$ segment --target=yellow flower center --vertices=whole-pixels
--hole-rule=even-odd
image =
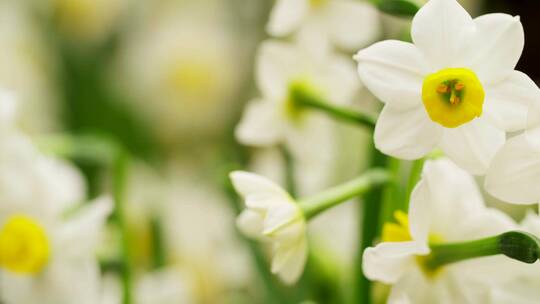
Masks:
[[[211,69],[211,66],[206,63],[199,60],[188,61],[184,60],[180,60],[171,66],[167,76],[167,81],[171,88],[176,89],[180,92],[186,92],[192,95],[199,95],[204,94],[210,90],[215,86],[217,80]]]
[[[408,216],[404,211],[398,210],[393,213],[396,222],[388,222],[383,225],[382,234],[382,242],[404,242],[412,240],[412,238],[409,232],[409,225]]]
[[[473,71],[466,68],[448,68],[429,75],[424,79],[422,91],[422,97],[425,108],[430,118],[445,127],[450,128],[455,128],[476,118],[481,116],[482,112],[485,93],[481,83]]]
[[[310,0],[309,2],[311,7],[314,8],[318,8],[325,4],[328,0]]]
[[[40,272],[44,267],[48,260],[50,251],[49,242],[44,229],[37,222],[31,218],[23,215],[14,215],[9,218],[0,230],[0,266],[12,272],[23,274],[35,274]]]

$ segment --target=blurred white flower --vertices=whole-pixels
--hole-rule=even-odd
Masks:
[[[517,227],[512,220],[498,210],[486,208],[473,177],[446,159],[426,162],[421,180],[413,191],[408,215],[398,210],[395,223],[386,223],[383,229],[382,243],[373,248],[368,248],[364,253],[363,270],[368,278],[392,285],[389,303],[400,303],[407,297],[411,303],[487,303],[492,290],[512,277],[520,263],[502,256],[493,256],[467,260],[446,265],[434,270],[426,266],[427,256],[430,252],[430,244],[459,242],[493,236]]]
[[[0,58],[0,65],[4,68],[0,69],[0,87],[7,89],[17,95],[20,127],[30,134],[41,134],[59,129],[59,101],[55,87],[56,75],[55,65],[57,58],[53,53],[52,46],[47,43],[45,33],[38,22],[34,18],[33,12],[25,1],[1,1],[0,6],[0,47],[2,51]]]
[[[244,245],[238,237],[234,227],[234,214],[219,186],[212,183],[208,176],[201,175],[202,168],[193,161],[182,162],[172,161],[160,175],[155,169],[141,163],[135,164],[130,169],[126,214],[129,230],[138,237],[131,250],[138,269],[144,271],[152,269],[151,260],[155,249],[153,239],[155,232],[161,233],[165,267],[168,274],[174,273],[182,278],[183,286],[177,286],[185,296],[171,303],[216,303],[227,302],[224,296],[246,288],[251,280],[250,257]],[[159,224],[159,231],[152,231],[152,221]],[[171,301],[175,297],[171,288]],[[139,295],[149,300],[150,296]],[[183,300],[187,297],[193,301]],[[170,292],[163,291],[164,295]]]
[[[289,194],[271,181],[263,177],[247,172],[236,171],[231,173],[231,180],[237,192],[243,197],[247,208],[240,215],[237,220],[238,228],[247,236],[257,240],[271,242],[273,249],[273,257],[271,271],[279,276],[285,283],[292,284],[299,279],[303,271],[307,257],[307,241],[305,233],[306,225],[303,212]]]
[[[129,100],[143,119],[147,121],[161,139],[167,142],[176,141],[180,138],[200,140],[200,136],[210,136],[222,131],[235,112],[234,98],[239,89],[244,70],[241,59],[242,49],[232,32],[228,29],[223,15],[211,13],[224,10],[197,9],[180,6],[144,18],[127,31],[122,39],[118,56],[117,69],[114,76],[122,92],[127,92]]]
[[[405,159],[421,158],[436,147],[440,147],[447,155],[461,167],[474,174],[484,174],[497,149],[505,143],[505,131],[515,131],[524,128],[527,102],[539,94],[537,88],[528,76],[514,69],[523,49],[524,41],[523,29],[519,18],[504,14],[487,14],[474,19],[454,0],[431,0],[420,9],[413,20],[411,33],[414,44],[392,40],[383,41],[358,52],[355,58],[358,62],[358,70],[363,83],[386,104],[378,120],[374,136],[376,147],[386,154]]]
[[[352,102],[360,88],[352,62],[348,59],[332,53],[309,51],[301,45],[294,45],[273,41],[263,42],[258,55],[256,77],[262,96],[249,102],[244,112],[242,119],[236,129],[236,137],[243,144],[260,147],[276,146],[280,144],[285,144],[298,167],[295,173],[301,194],[311,193],[327,185],[329,176],[335,163],[335,155],[339,152],[335,127],[332,121],[322,113],[312,112],[298,108],[291,99],[289,90],[291,86],[301,85],[337,104],[347,104]]]
[[[379,16],[378,10],[371,4],[367,2],[350,0],[278,0],[270,16],[269,22],[267,26],[267,30],[270,35],[280,37],[286,36],[298,31],[301,39],[315,37],[326,39],[335,44],[339,47],[351,51],[359,48],[375,40],[380,33]]]
[[[540,180],[540,97],[533,95],[528,98],[535,98],[531,103],[529,108],[527,120],[527,128],[525,132],[508,140],[502,148],[497,152],[487,173],[485,181],[485,188],[492,195],[504,201],[517,204],[531,204],[540,202],[540,190],[538,187]]]
[[[73,303],[92,303],[91,299],[99,292],[99,266],[95,257],[95,250],[100,234],[100,228],[113,207],[110,199],[103,199],[81,206],[77,206],[84,198],[84,185],[81,177],[77,170],[64,162],[41,155],[27,138],[18,132],[14,124],[15,107],[12,99],[2,96],[0,100],[0,116],[2,121],[0,125],[0,165],[3,169],[0,174],[0,281],[0,300],[7,304],[44,303],[64,304]]]

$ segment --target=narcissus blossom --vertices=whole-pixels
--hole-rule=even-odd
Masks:
[[[377,148],[387,154],[404,159],[419,159],[437,147],[461,167],[474,174],[484,174],[495,153],[505,142],[505,131],[516,131],[525,128],[526,105],[539,95],[537,87],[528,76],[514,69],[521,55],[524,44],[523,28],[519,18],[504,14],[487,14],[474,19],[454,0],[431,0],[422,7],[413,19],[411,33],[413,43],[392,40],[382,41],[358,52],[355,58],[358,62],[358,71],[363,82],[385,105],[378,120],[374,136]]]
[[[501,256],[493,256],[466,260],[433,268],[430,267],[430,245],[435,244],[458,242],[492,236],[512,229],[516,226],[510,218],[496,210],[486,208],[479,191],[472,176],[447,159],[426,162],[421,180],[412,193],[408,215],[400,211],[395,214],[395,222],[386,223],[383,228],[382,242],[375,247],[369,248],[364,252],[363,271],[369,279],[392,285],[389,303],[407,303],[407,299],[416,304],[429,303],[490,303],[491,291],[504,281],[509,279],[516,266],[517,262]]]
[[[84,199],[84,186],[82,177],[75,168],[64,162],[40,154],[27,137],[17,131],[14,124],[14,106],[11,99],[0,98],[0,165],[3,169],[0,173],[0,283],[0,302],[8,304],[20,304],[43,303],[49,304],[90,303],[99,292],[99,265],[95,256],[95,249],[99,240],[100,230],[112,208],[110,199],[102,199],[82,206],[78,206]]]
[[[354,50],[373,41],[380,32],[379,17],[378,10],[372,5],[366,2],[351,0],[278,0],[271,14],[267,29],[268,33],[273,36],[280,37],[286,36],[296,32],[303,38],[311,39],[315,37],[329,41],[346,50]]]
[[[245,200],[246,208],[237,219],[237,227],[247,236],[258,240],[270,242],[273,248],[272,272],[276,274],[286,283],[291,284],[296,282],[302,273],[306,262],[307,256],[306,222],[302,210],[287,192],[271,181],[263,177],[247,172],[235,171],[230,175],[234,188]]]

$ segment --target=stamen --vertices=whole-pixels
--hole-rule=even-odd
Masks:
[[[454,88],[456,91],[460,91],[464,89],[465,85],[463,83],[459,82],[455,84]]]
[[[449,91],[449,86],[448,86],[444,84],[440,84],[437,88],[437,92],[442,94],[443,93],[448,93]]]
[[[453,105],[457,104],[461,101],[460,98],[452,93],[452,96],[450,98],[450,103]]]

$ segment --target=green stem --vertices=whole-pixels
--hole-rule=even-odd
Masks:
[[[282,145],[279,147],[285,162],[285,176],[286,188],[288,192],[289,192],[291,196],[296,197],[297,193],[297,188],[295,180],[294,171],[295,173],[294,161],[292,156],[286,146]]]
[[[413,161],[411,167],[407,184],[406,192],[406,196],[402,208],[405,212],[406,211],[408,210],[408,206],[410,199],[411,194],[414,188],[420,179],[423,168],[423,167],[425,160],[426,159],[423,158]]]
[[[362,175],[345,183],[326,190],[314,196],[302,199],[298,203],[303,210],[305,218],[308,220],[328,209],[343,202],[355,197],[389,181],[391,177],[386,170],[379,169],[371,169]]]
[[[113,196],[115,204],[114,214],[120,233],[121,240],[120,249],[123,264],[121,277],[123,294],[123,304],[130,304],[133,302],[132,295],[132,275],[131,268],[132,264],[131,257],[129,253],[130,243],[130,239],[125,220],[124,214],[126,191],[127,173],[129,158],[126,152],[120,149],[115,158],[113,164]]]
[[[499,235],[476,240],[456,243],[442,244],[434,244],[430,245],[431,252],[426,258],[424,262],[426,267],[432,271],[445,265],[465,260],[475,258],[502,254],[510,258],[526,263],[532,264],[538,260],[540,252],[540,240],[533,235],[525,232],[515,231],[511,231]]]
[[[155,269],[159,269],[166,265],[166,256],[165,245],[163,235],[163,229],[162,224],[158,216],[153,215],[150,220],[150,226],[152,245],[152,267]]]
[[[374,130],[376,119],[374,116],[359,112],[355,110],[335,105],[323,99],[319,96],[313,93],[307,88],[300,84],[296,85],[292,84],[289,90],[290,97],[296,107],[301,108],[308,108],[321,111],[339,120],[344,120],[342,121],[358,124]]]
[[[360,245],[357,254],[355,272],[356,285],[355,292],[355,303],[366,304],[371,304],[371,282],[363,275],[362,266],[363,253],[366,248],[372,246],[377,235],[381,208],[381,204],[383,193],[383,189],[377,188],[367,193],[363,198],[363,203],[360,208],[362,219],[359,226]],[[388,162],[388,158],[377,150],[375,147],[371,147],[372,154],[371,159],[371,166],[382,166],[386,167]]]
[[[407,211],[402,209],[403,201],[402,193],[399,182],[399,178],[401,166],[401,160],[394,158],[388,158],[388,169],[392,177],[392,182],[387,185],[384,190],[382,196],[382,203],[377,232],[380,233],[383,223],[390,221],[393,217],[393,212],[399,210]]]

